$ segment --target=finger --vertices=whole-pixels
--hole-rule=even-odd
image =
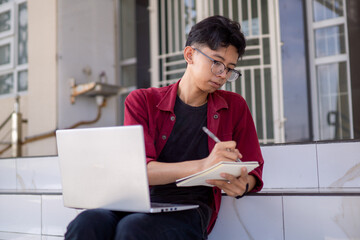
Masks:
[[[229,182],[236,185],[239,181],[238,178],[237,178],[234,176],[230,174],[226,173],[221,173],[220,176],[225,179]]]
[[[234,161],[236,161],[239,156],[238,153],[237,153],[234,151],[228,151],[227,149],[227,151],[223,153],[223,156],[229,160]]]
[[[221,158],[222,161],[236,161],[239,156],[238,151],[233,151],[228,148],[224,148],[224,146],[221,146],[221,143],[217,143],[211,153],[213,156],[217,156]]]
[[[234,152],[237,156],[237,158],[241,159],[243,157],[241,153],[240,153],[238,149],[230,150],[232,149],[227,148],[226,150],[229,152]]]
[[[238,155],[238,158],[241,159],[243,157],[241,153],[240,153],[238,149],[235,149],[235,151]]]
[[[244,181],[248,182],[248,172],[246,167],[243,167],[241,170],[241,174],[239,178],[240,179],[244,180]]]
[[[206,182],[211,185],[215,186],[219,188],[223,191],[229,196],[233,196],[234,197],[239,195],[233,190],[237,190],[236,189],[233,184],[232,184],[225,180],[207,180]]]
[[[237,195],[242,195],[245,191],[246,193],[246,185],[248,184],[248,180],[247,177],[242,179],[243,178],[237,178],[234,176],[230,174],[225,173],[221,173],[220,176],[227,180],[230,186],[227,186],[227,188],[231,190],[233,192],[237,193]],[[246,168],[245,169],[246,171]]]
[[[244,196],[247,192],[248,187],[248,183],[245,184],[240,187],[238,187],[231,183],[223,180],[214,180],[212,183],[217,187],[219,188],[229,196],[234,197]]]
[[[220,147],[224,149],[230,149],[230,151],[234,151],[236,147],[236,142],[234,141],[225,141],[223,142],[217,143],[219,146]]]

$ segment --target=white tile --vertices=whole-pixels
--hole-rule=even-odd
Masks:
[[[42,240],[63,240],[64,238],[65,237],[55,236],[42,236]]]
[[[41,234],[41,197],[38,195],[4,195],[0,195],[0,231],[11,232],[25,233],[34,234]]]
[[[244,240],[249,239],[266,239],[283,240],[283,229],[282,206],[281,196],[247,196],[241,199],[237,200],[235,198],[223,196],[219,215],[217,221],[213,230],[209,237],[209,240],[231,240],[240,239]]]
[[[41,235],[23,234],[19,233],[1,232],[0,233],[0,239],[3,240],[42,240],[41,237]]]
[[[32,189],[36,190],[41,189],[61,189],[61,183],[60,170],[58,162],[58,158],[54,156],[55,157],[44,157],[22,158],[17,158],[17,189],[25,190]]]
[[[16,189],[16,170],[15,159],[0,159],[0,189]]]
[[[318,185],[316,154],[316,144],[302,144],[300,145],[284,145],[262,146],[262,152],[264,160],[263,178],[264,184],[264,188],[317,188]]]
[[[360,239],[360,196],[284,196],[284,211],[285,233],[285,239],[297,240],[312,239]]]
[[[65,208],[63,205],[63,201],[62,196],[57,196],[43,195],[42,198],[42,234],[47,235],[56,235],[63,236],[66,231],[66,228],[70,221],[74,219],[78,213],[76,209]]]
[[[342,143],[327,143],[317,144],[318,159],[319,169],[319,177],[320,187],[360,187],[360,142],[344,142]]]

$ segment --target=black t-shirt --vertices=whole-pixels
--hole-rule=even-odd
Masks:
[[[186,104],[177,97],[174,108],[174,112],[176,117],[176,121],[168,140],[158,158],[157,161],[162,162],[179,162],[189,160],[195,160],[207,157],[209,155],[208,144],[208,136],[203,132],[202,127],[207,125],[207,104],[199,107],[193,107]],[[190,187],[177,187],[175,183],[171,183],[171,184],[152,186],[150,191],[152,201],[159,202],[188,203],[192,203],[199,204],[202,212],[208,221],[211,215],[211,206],[213,202],[213,192],[211,187],[200,186]]]

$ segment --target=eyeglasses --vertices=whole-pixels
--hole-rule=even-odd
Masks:
[[[197,51],[206,57],[213,62],[211,69],[212,73],[216,75],[221,75],[225,70],[226,72],[226,78],[228,82],[234,82],[237,78],[241,76],[241,73],[238,71],[237,70],[226,67],[222,62],[215,60],[204,53],[200,50],[196,48],[192,48]]]

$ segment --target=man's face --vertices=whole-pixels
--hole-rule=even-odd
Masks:
[[[231,74],[231,69],[235,69],[238,58],[238,54],[237,49],[231,45],[227,47],[221,47],[216,50],[212,50],[208,47],[193,48],[193,64],[191,64],[192,79],[194,84],[202,91],[209,93],[211,93],[221,88],[226,82],[228,78]],[[217,72],[218,66],[224,66],[226,70],[221,73]]]

